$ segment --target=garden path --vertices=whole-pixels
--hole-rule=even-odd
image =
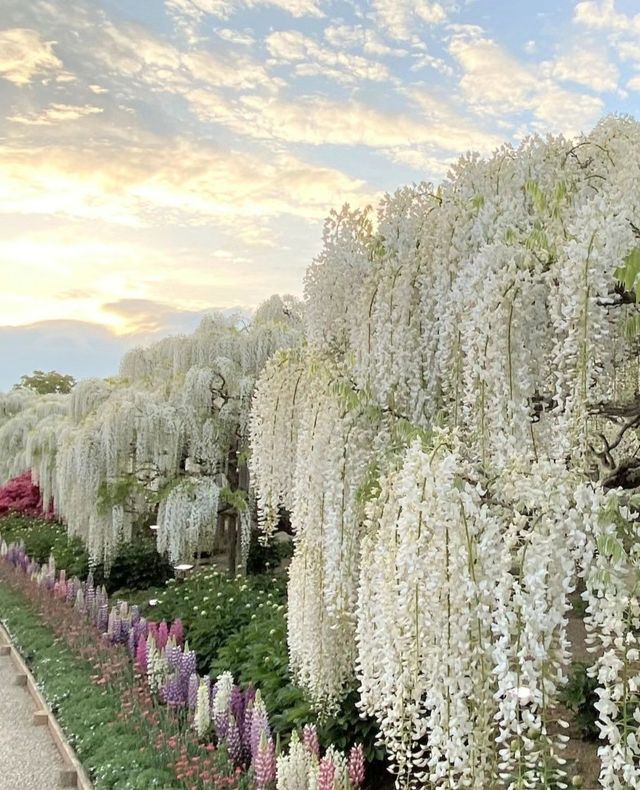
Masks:
[[[26,688],[15,685],[15,668],[9,656],[0,656],[0,790],[53,790],[62,787],[60,780],[60,773],[64,765],[46,726],[34,726],[33,721],[35,707],[32,698]]]

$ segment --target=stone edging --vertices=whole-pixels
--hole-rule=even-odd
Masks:
[[[0,621],[0,655],[8,655],[12,660],[15,670],[15,684],[26,688],[35,702],[36,708],[33,718],[34,726],[47,726],[51,736],[62,758],[64,765],[60,778],[62,786],[84,790],[93,790],[93,785],[49,708],[32,675],[18,651],[12,643],[9,634]]]

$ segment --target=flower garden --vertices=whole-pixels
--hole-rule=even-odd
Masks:
[[[234,787],[261,790],[356,790],[360,788],[640,788],[640,495],[640,282],[640,125],[632,119],[611,117],[577,140],[532,137],[516,149],[504,146],[489,159],[463,157],[442,185],[418,184],[384,197],[376,213],[344,208],[326,221],[322,252],[306,271],[304,301],[275,295],[257,310],[250,324],[218,314],[206,319],[193,335],[174,337],[125,355],[117,378],[79,382],[69,394],[40,395],[22,388],[0,396],[0,613],[98,788]]]

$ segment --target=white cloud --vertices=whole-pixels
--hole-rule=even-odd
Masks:
[[[73,105],[53,103],[40,112],[29,113],[25,115],[15,115],[7,117],[9,121],[25,125],[38,126],[47,126],[62,122],[70,121],[96,114],[102,113],[104,109],[90,105]]]
[[[574,20],[578,23],[592,29],[602,29],[627,33],[640,33],[640,14],[633,16],[618,12],[615,7],[615,0],[584,0],[576,4],[574,15]]]
[[[324,31],[324,37],[330,45],[338,49],[344,50],[361,49],[365,54],[379,57],[390,56],[402,57],[408,54],[406,49],[400,48],[394,48],[385,43],[376,30],[361,25],[332,24],[326,27]]]
[[[355,82],[363,80],[383,81],[389,79],[389,73],[386,65],[350,53],[324,47],[311,38],[298,31],[278,31],[269,35],[266,40],[266,46],[271,56],[277,61],[298,63],[296,71],[301,75],[321,74],[331,76],[342,82]]]
[[[416,27],[421,23],[429,25],[437,25],[446,22],[448,18],[447,11],[442,3],[425,0],[372,0],[373,17],[378,25],[393,38],[402,41],[409,41],[414,40]]]
[[[459,28],[454,33],[449,45],[450,52],[458,62],[462,70],[459,86],[468,105],[478,113],[508,120],[514,127],[518,118],[507,116],[522,113],[532,113],[533,119],[532,127],[572,135],[595,123],[602,111],[603,103],[600,98],[564,89],[539,68],[530,67],[520,62],[492,40],[484,36],[478,28]]]
[[[167,8],[174,13],[198,22],[206,15],[210,15],[225,19],[230,17],[240,9],[267,6],[278,8],[289,13],[296,18],[305,16],[320,17],[324,16],[320,3],[315,0],[165,0]]]
[[[351,178],[334,168],[311,165],[289,154],[272,155],[269,161],[258,156],[229,151],[180,139],[168,141],[146,136],[113,146],[105,142],[70,146],[0,147],[0,212],[15,214],[47,214],[99,219],[108,222],[129,225],[184,224],[210,224],[218,218],[228,223],[239,217],[247,218],[286,215],[322,219],[336,203],[344,201],[359,203],[369,202],[370,194],[362,181]]]
[[[61,60],[55,55],[53,48],[53,42],[47,41],[35,30],[24,28],[13,28],[0,31],[0,77],[12,82],[17,85],[25,85],[31,82],[37,75],[45,75],[61,70],[63,65]]]
[[[606,92],[615,91],[618,85],[619,71],[615,64],[608,59],[606,49],[592,41],[583,41],[570,51],[548,64],[549,73],[552,78],[562,81],[583,85],[597,92]]]
[[[413,145],[422,144],[457,154],[470,149],[490,150],[500,142],[498,138],[479,129],[477,124],[440,107],[436,114],[434,100],[429,104],[430,122],[404,113],[385,113],[355,101],[345,104],[321,97],[309,96],[287,101],[272,97],[244,96],[233,103],[214,93],[201,91],[188,95],[194,110],[204,119],[214,120],[240,132],[260,138],[315,145],[367,146],[371,148],[406,148]],[[425,108],[421,91],[417,89],[408,93],[424,114]]]

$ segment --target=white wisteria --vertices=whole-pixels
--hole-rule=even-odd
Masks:
[[[573,661],[566,627],[579,584],[586,584],[587,620],[597,652],[603,788],[637,787],[639,701],[637,695],[637,500],[632,492],[640,485],[639,331],[640,219],[640,124],[629,118],[606,118],[589,134],[577,139],[531,137],[518,148],[503,146],[489,159],[465,156],[439,187],[425,182],[383,198],[377,214],[345,208],[327,220],[323,250],[305,277],[307,347],[273,358],[258,381],[251,419],[252,469],[261,525],[268,536],[283,509],[289,511],[297,545],[290,572],[289,646],[294,673],[321,711],[330,711],[350,687],[359,687],[363,712],[375,716],[398,775],[398,787],[553,787],[568,782],[562,751],[566,739],[558,706]]]

